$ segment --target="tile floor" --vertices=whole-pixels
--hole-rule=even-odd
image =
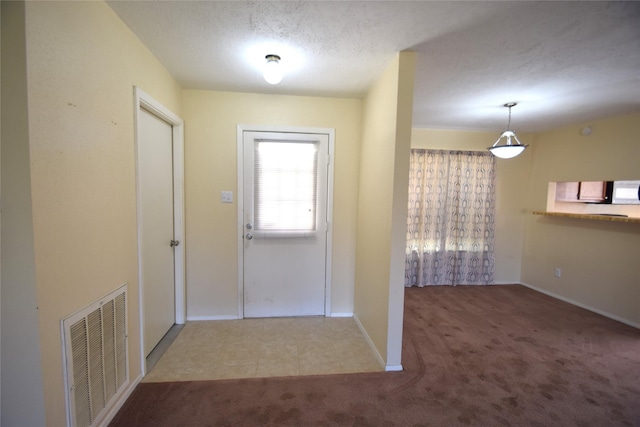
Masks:
[[[241,320],[188,322],[162,356],[144,378],[142,382],[157,382],[262,377],[347,373],[383,371],[383,367],[375,355],[355,322],[353,318],[299,317],[294,318],[246,319]]]

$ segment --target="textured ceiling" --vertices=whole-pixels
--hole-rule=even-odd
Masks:
[[[414,103],[414,127],[500,131],[505,129],[509,111],[501,105],[514,100],[512,127],[517,131],[539,131],[577,122],[640,110],[640,2],[428,1],[280,1],[109,1],[109,5],[150,49],[186,89],[199,89],[320,96],[361,97],[400,50],[417,51],[417,62]],[[279,85],[271,86],[262,80],[261,71],[265,54],[281,55],[286,78]]]

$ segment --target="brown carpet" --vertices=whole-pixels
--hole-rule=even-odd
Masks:
[[[381,426],[640,426],[640,330],[619,323],[520,286],[460,287],[411,288],[406,290],[403,353],[404,372],[374,373],[259,379],[154,383],[140,384],[113,420],[112,426],[308,426],[318,425]]]

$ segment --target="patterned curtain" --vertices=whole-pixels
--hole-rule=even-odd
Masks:
[[[484,285],[493,283],[494,277],[495,170],[496,160],[489,152],[429,150],[419,149],[411,151],[409,186],[408,224],[405,271],[405,286],[450,285]]]

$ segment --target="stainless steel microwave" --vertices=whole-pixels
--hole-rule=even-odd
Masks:
[[[640,180],[635,180],[631,181],[614,181],[613,184],[611,196],[611,203],[616,204],[640,204]]]

